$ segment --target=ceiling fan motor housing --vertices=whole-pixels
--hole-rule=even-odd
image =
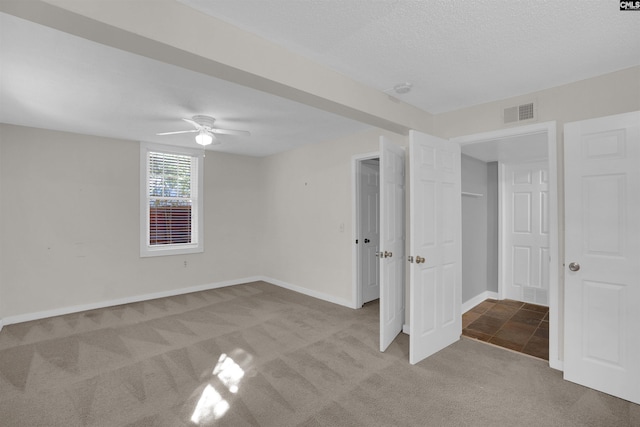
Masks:
[[[201,126],[209,129],[213,128],[215,120],[214,118],[209,116],[203,115],[196,115],[192,117],[192,120],[197,123]]]

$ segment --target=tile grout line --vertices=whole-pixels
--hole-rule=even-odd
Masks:
[[[504,327],[516,314],[523,310],[534,312],[540,312],[536,310],[530,310],[525,308],[526,303],[522,302],[521,304],[513,314],[505,320],[497,331],[491,335],[487,334],[489,337],[486,342],[493,345],[501,346],[490,341],[504,328]],[[521,347],[520,350],[512,350],[520,353],[529,355],[528,353],[524,353],[524,350],[529,342],[540,328],[540,325],[545,321],[545,317],[548,316],[548,309],[544,316],[540,319],[530,335],[525,342]],[[489,311],[497,304],[497,300],[491,308],[487,309],[483,312],[479,314],[478,318],[471,322],[467,326],[467,327],[473,323],[481,318],[486,316]]]
[[[510,317],[505,320],[505,321],[500,327],[491,337],[488,342],[491,343],[491,339],[495,337],[511,319],[524,307],[524,302]],[[521,353],[523,348],[524,350],[524,345],[521,350],[516,350]],[[498,344],[493,344],[496,345]]]

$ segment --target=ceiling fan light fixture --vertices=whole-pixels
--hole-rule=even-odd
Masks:
[[[195,139],[197,143],[203,146],[205,146],[210,145],[213,141],[213,135],[204,129],[201,129],[199,133],[196,135]]]

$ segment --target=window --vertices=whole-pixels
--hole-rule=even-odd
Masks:
[[[140,253],[142,257],[203,252],[203,229],[202,225],[203,211],[202,183],[203,179],[203,152],[198,150],[145,143],[141,143],[141,214]]]

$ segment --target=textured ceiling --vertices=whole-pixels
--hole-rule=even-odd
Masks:
[[[538,0],[528,1],[500,0],[446,1],[436,0],[180,0],[181,2],[275,42],[381,91],[389,89],[399,82],[413,82],[414,89],[400,99],[432,113],[443,112],[532,92],[599,75],[640,64],[640,13],[620,11],[618,0]]]
[[[466,2],[423,0],[183,0],[179,2],[257,34],[382,92],[405,80],[414,84],[412,92],[398,97],[433,114],[541,90],[640,64],[640,12],[619,12],[617,0],[548,1],[476,0]],[[154,133],[190,128],[181,118],[203,113],[217,117],[219,127],[250,130],[252,137],[221,136],[222,144],[211,149],[261,157],[307,144],[329,140],[364,129],[368,126],[288,100],[106,46],[21,19],[0,13],[0,122],[118,138],[194,146],[192,135],[158,136]]]

